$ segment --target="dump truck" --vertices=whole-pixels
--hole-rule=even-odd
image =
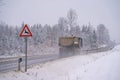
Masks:
[[[60,46],[59,50],[59,54],[62,56],[66,56],[69,55],[67,56],[72,55],[76,54],[76,52],[75,54],[76,50],[80,49],[82,46],[82,42],[83,44],[82,38],[73,36],[69,36],[71,37],[60,37],[59,40],[59,48]]]

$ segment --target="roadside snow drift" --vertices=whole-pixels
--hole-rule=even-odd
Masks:
[[[120,62],[120,45],[118,46],[116,46],[113,50],[105,52],[95,53],[91,53],[87,55],[82,55],[74,56],[67,58],[60,59],[55,61],[48,62],[43,64],[39,64],[35,66],[30,66],[32,67],[28,69],[28,72],[24,72],[24,69],[22,69],[22,72],[14,71],[4,73],[0,73],[0,80],[120,80]]]

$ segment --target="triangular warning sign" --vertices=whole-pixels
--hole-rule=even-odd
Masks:
[[[31,29],[29,29],[27,24],[26,23],[20,34],[20,37],[31,37],[32,35],[31,31],[29,30]]]

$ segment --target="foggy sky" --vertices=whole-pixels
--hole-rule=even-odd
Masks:
[[[120,31],[120,0],[4,0],[2,1],[6,4],[2,6],[0,6],[1,13],[0,14],[0,22],[4,22],[9,25],[16,26],[14,25],[21,26],[22,22],[24,22],[30,25],[31,25],[39,23],[43,25],[46,24],[50,24],[51,26],[55,24],[57,24],[59,17],[66,17],[67,13],[67,11],[71,8],[76,10],[78,17],[78,24],[80,25],[84,25],[82,24],[88,25],[89,21],[95,28],[98,24],[104,24],[109,30],[112,40],[116,40],[120,42],[120,35],[119,37]]]

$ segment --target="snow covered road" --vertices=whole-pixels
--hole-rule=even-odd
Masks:
[[[12,71],[5,73],[0,73],[0,80],[120,80],[120,62],[120,45],[118,46],[116,46],[113,50],[109,51],[96,53],[85,55],[72,56],[72,57],[60,59],[55,61],[49,62],[42,64],[37,65],[32,67],[28,69],[28,72],[22,72]]]

